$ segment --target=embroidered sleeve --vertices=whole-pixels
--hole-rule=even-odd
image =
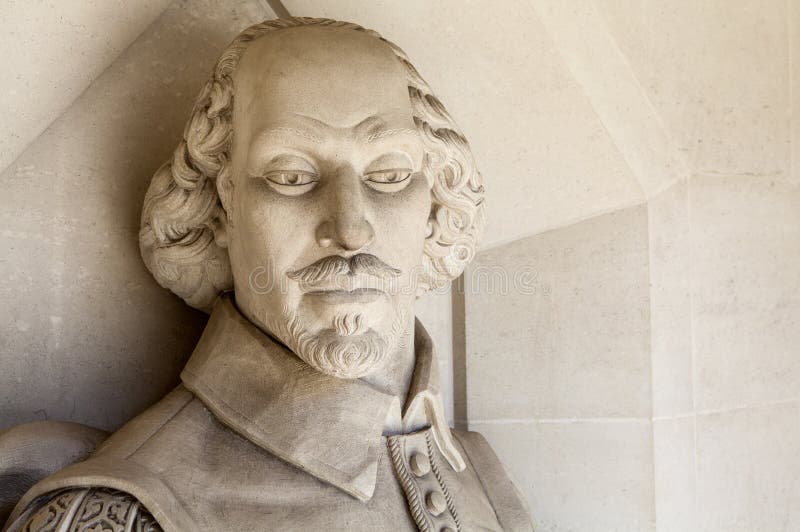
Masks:
[[[28,532],[163,532],[158,523],[136,498],[124,492],[105,488],[73,488],[44,496],[32,504],[19,530]]]

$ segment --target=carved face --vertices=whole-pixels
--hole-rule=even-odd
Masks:
[[[238,307],[249,319],[278,338],[308,363],[327,373],[354,379],[379,369],[410,324],[431,206],[430,185],[420,171],[425,152],[413,121],[405,71],[388,47],[364,34],[335,28],[301,27],[262,36],[249,45],[237,69],[234,81],[232,168],[227,224],[217,230],[217,240],[228,245]]]

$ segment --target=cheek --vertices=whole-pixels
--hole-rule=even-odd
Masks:
[[[431,203],[431,194],[425,179],[418,178],[401,192],[381,198],[379,209],[377,209],[381,229],[382,243],[385,247],[392,250],[392,254],[401,262],[412,267],[419,263],[427,234],[427,223],[430,215]]]
[[[431,193],[424,181],[420,180],[420,184],[424,184],[409,203],[407,226],[412,229],[416,239],[416,244],[420,252],[424,246],[424,243],[428,235],[428,223],[431,213]]]
[[[308,238],[304,224],[296,222],[308,217],[308,208],[296,198],[287,198],[276,194],[265,184],[253,181],[245,184],[238,190],[231,247],[235,248],[236,254],[243,262],[251,266],[255,264],[269,267],[273,272],[285,271],[291,263],[292,259],[297,256]]]
[[[417,240],[423,243],[427,233],[427,223],[430,215],[431,207],[431,191],[425,179],[420,176],[402,192],[405,193],[398,203],[396,216],[402,226],[408,231],[414,235]]]

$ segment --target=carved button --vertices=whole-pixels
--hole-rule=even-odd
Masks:
[[[426,456],[421,453],[414,453],[410,458],[410,468],[414,475],[418,477],[422,477],[426,475],[430,472],[431,468],[430,464]]]
[[[439,492],[430,492],[426,497],[426,506],[428,510],[432,515],[437,516],[444,512],[446,508],[446,501],[443,495]]]

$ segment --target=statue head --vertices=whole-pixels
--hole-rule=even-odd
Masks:
[[[413,299],[456,278],[473,256],[484,225],[483,186],[467,142],[443,106],[400,49],[377,34],[358,25],[323,19],[294,18],[262,22],[243,31],[223,53],[198,97],[181,142],[170,159],[155,173],[144,201],[139,244],[145,263],[158,282],[195,307],[208,311],[222,292],[233,290],[239,311],[315,368],[331,375],[348,378],[365,376],[396,348],[413,317]]]

